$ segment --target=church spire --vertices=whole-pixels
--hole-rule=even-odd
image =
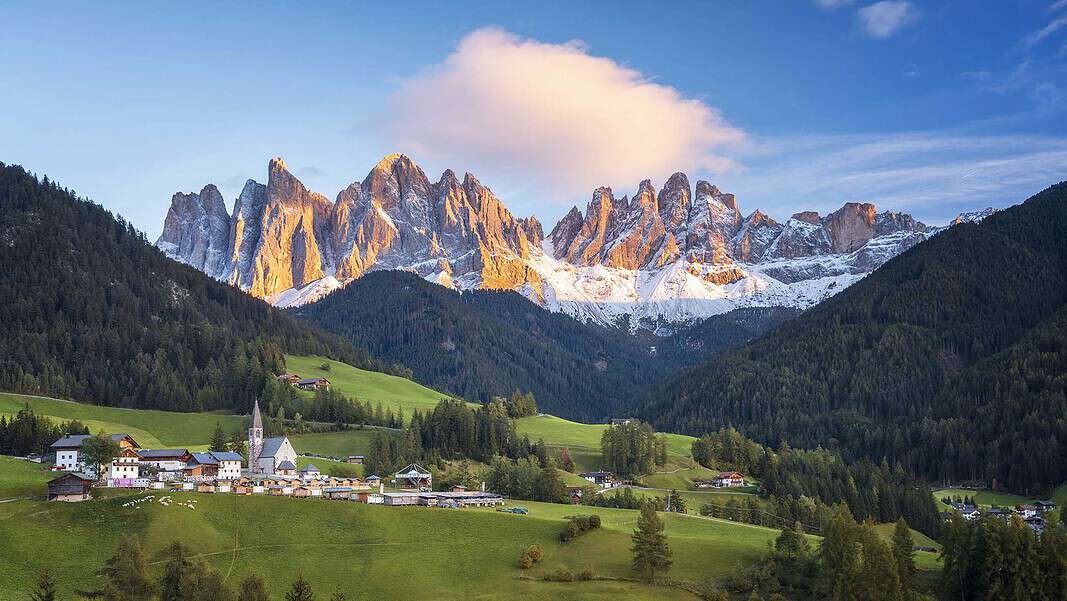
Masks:
[[[258,429],[262,430],[262,421],[261,414],[257,398],[255,401],[253,415],[253,423],[252,427]]]
[[[260,462],[260,456],[262,452],[263,444],[263,430],[261,413],[259,408],[258,399],[256,399],[254,405],[252,420],[252,424],[248,431],[248,463],[251,473],[258,473],[261,471]]]

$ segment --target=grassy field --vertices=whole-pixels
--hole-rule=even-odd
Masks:
[[[194,501],[194,509],[175,503],[166,508],[156,500],[164,494],[102,492],[94,501],[76,504],[48,503],[36,499],[0,503],[0,600],[22,600],[38,569],[49,566],[57,576],[62,597],[69,597],[72,587],[94,583],[94,572],[113,551],[123,533],[136,534],[144,539],[156,574],[160,569],[158,550],[179,538],[235,583],[250,570],[264,576],[276,598],[298,573],[306,575],[323,598],[339,587],[352,599],[466,598],[477,599],[606,599],[621,600],[693,598],[680,592],[628,582],[549,583],[521,580],[515,561],[523,546],[539,542],[546,550],[546,559],[531,571],[534,577],[563,565],[576,573],[589,565],[600,576],[630,578],[629,536],[636,524],[637,512],[521,502],[532,511],[528,517],[503,514],[490,510],[450,510],[423,508],[389,508],[323,500],[170,493],[175,500]],[[687,579],[722,576],[734,569],[735,561],[756,558],[777,534],[774,530],[685,516],[664,515],[674,556],[673,577]],[[36,465],[0,457],[0,499],[40,492],[49,474]],[[556,540],[565,516],[593,511],[602,516],[603,528],[562,547]],[[126,508],[123,503],[146,496],[150,499]],[[66,554],[56,549],[78,549]]]
[[[343,458],[349,455],[366,455],[370,447],[370,442],[375,432],[395,433],[393,431],[368,428],[333,432],[290,435],[291,442],[299,453],[311,453],[334,457]]]
[[[323,377],[329,379],[333,388],[349,397],[374,404],[381,403],[384,408],[402,409],[407,417],[415,409],[422,411],[434,408],[440,400],[447,397],[447,395],[400,377],[359,369],[346,364],[321,357],[285,355],[286,367],[289,372],[297,374],[304,378]],[[330,370],[323,370],[320,366],[325,363],[330,366]]]
[[[933,492],[935,499],[940,503],[941,499],[948,497],[954,499],[957,495],[962,498],[969,496],[974,498],[979,507],[989,507],[993,505],[1013,507],[1020,504],[1027,504],[1039,499],[1026,497],[1009,493],[997,492],[986,490],[950,489],[940,489]]]
[[[583,424],[548,415],[539,415],[516,420],[517,428],[520,434],[527,434],[531,440],[543,439],[547,443],[558,446],[599,450],[601,437],[608,426],[604,424]],[[677,434],[666,434],[667,438],[668,453],[682,457],[691,457],[691,445],[695,438]]]

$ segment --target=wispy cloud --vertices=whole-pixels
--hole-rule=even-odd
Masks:
[[[1023,45],[1029,48],[1035,46],[1059,30],[1067,26],[1067,16],[1063,16],[1053,20],[1042,28],[1027,35],[1022,40]]]
[[[1067,0],[1058,0],[1048,7],[1050,11],[1056,11],[1067,7]]]
[[[1067,137],[1042,136],[974,135],[957,132],[919,132],[906,134],[818,136],[795,136],[753,140],[753,152],[744,158],[750,168],[743,173],[729,176],[722,186],[738,194],[747,211],[759,207],[778,217],[786,217],[798,207],[829,211],[848,201],[872,201],[882,209],[907,211],[933,223],[943,223],[962,210],[1014,204],[1053,183],[1067,179]],[[775,177],[759,177],[768,173]]]
[[[865,31],[871,36],[882,39],[890,37],[906,25],[912,22],[918,18],[918,11],[911,2],[900,0],[884,0],[858,10],[858,15]]]
[[[852,3],[855,0],[815,0],[816,4],[821,8],[828,10],[833,10]]]
[[[477,30],[463,38],[454,52],[441,63],[405,81],[391,99],[384,132],[397,146],[437,164],[491,174],[508,189],[520,182],[539,185],[543,198],[572,199],[576,190],[590,190],[599,185],[628,185],[647,177],[663,177],[676,170],[723,172],[737,167],[729,153],[746,139],[743,131],[730,125],[716,109],[608,58],[593,56],[582,42],[552,44],[519,37],[499,28]]]

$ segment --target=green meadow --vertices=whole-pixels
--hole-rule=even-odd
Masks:
[[[933,495],[939,503],[946,497],[953,499],[958,495],[961,499],[968,496],[974,498],[979,507],[987,508],[993,505],[1012,507],[1017,505],[1030,503],[1039,499],[1009,493],[986,490],[975,490],[952,488],[933,490]]]
[[[405,416],[409,416],[414,409],[422,411],[434,408],[441,399],[448,398],[446,394],[431,389],[404,378],[356,368],[347,364],[321,357],[307,356],[285,355],[286,367],[288,372],[297,374],[303,378],[324,377],[330,381],[332,388],[351,398],[355,398],[364,402],[369,401],[374,405],[381,403],[384,408],[404,411]],[[325,363],[330,368],[325,370],[320,367]],[[305,392],[309,397],[312,392]]]
[[[692,599],[690,594],[618,579],[630,579],[629,537],[638,519],[636,511],[518,502],[532,512],[524,517],[490,510],[451,510],[414,507],[385,507],[324,500],[179,493],[126,493],[102,490],[94,500],[78,504],[48,503],[40,500],[43,482],[50,476],[39,465],[0,457],[0,499],[32,495],[37,498],[0,503],[0,537],[7,543],[0,547],[0,600],[23,600],[37,572],[47,566],[56,575],[62,597],[70,597],[72,589],[94,583],[94,574],[125,533],[143,538],[156,574],[161,568],[160,550],[178,538],[235,584],[251,570],[264,577],[277,598],[297,574],[304,574],[323,597],[340,588],[352,599],[470,598],[475,599]],[[672,577],[689,580],[727,575],[738,561],[756,558],[777,534],[774,530],[688,516],[664,515],[675,561]],[[602,516],[603,527],[564,546],[556,541],[568,515],[592,512]],[[563,565],[575,573],[587,568],[606,581],[550,583],[535,580]],[[523,579],[515,561],[523,548],[536,542],[546,549],[546,558],[529,572],[534,580]],[[167,507],[157,500],[168,495],[176,502]],[[77,553],[59,553],[56,549],[78,549]],[[141,502],[126,508],[128,501],[144,498]]]

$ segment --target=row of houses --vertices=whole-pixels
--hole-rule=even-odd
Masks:
[[[951,503],[952,511],[943,511],[942,518],[947,519],[955,512],[967,520],[976,520],[984,517],[1007,520],[1017,516],[1037,534],[1043,533],[1046,523],[1045,514],[1055,509],[1056,505],[1053,501],[1045,500],[1032,503],[1018,505],[1014,508],[994,506],[987,510],[982,510],[975,506],[962,503]]]

